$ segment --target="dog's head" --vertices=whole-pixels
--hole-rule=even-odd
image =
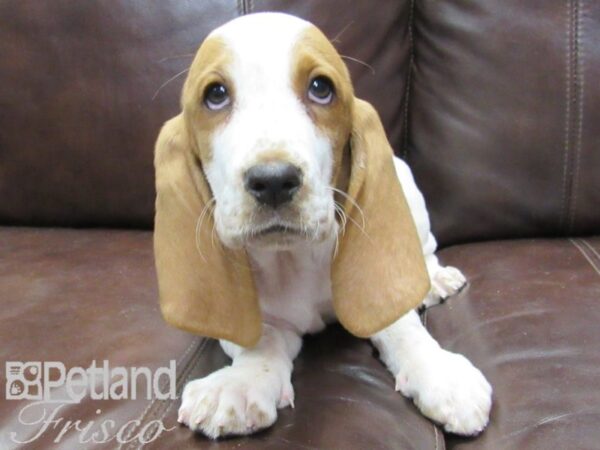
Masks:
[[[374,333],[420,302],[429,287],[418,239],[393,167],[392,153],[377,115],[369,105],[355,98],[347,67],[326,37],[312,24],[287,14],[265,13],[240,17],[211,32],[199,49],[189,71],[182,95],[182,113],[163,126],[156,148],[157,212],[155,227],[155,245],[162,311],[169,322],[191,331],[251,346],[259,338],[261,319],[245,249],[254,246],[279,250],[321,241],[341,231],[339,250],[332,268],[334,303],[340,321],[353,333],[364,336]]]
[[[321,240],[335,232],[335,214],[332,185],[335,169],[339,162],[351,132],[353,93],[348,71],[334,48],[318,29],[303,20],[283,14],[256,14],[235,20],[213,31],[201,46],[191,67],[183,92],[183,115],[196,154],[200,161],[214,197],[214,220],[219,238],[227,247],[241,247],[250,245],[285,247],[302,240]]]

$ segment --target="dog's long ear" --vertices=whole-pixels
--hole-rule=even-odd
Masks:
[[[193,153],[185,127],[183,117],[179,115],[166,123],[161,131],[156,144],[155,155],[156,188],[157,192],[154,238],[155,261],[158,278],[161,311],[167,322],[186,331],[206,336],[228,340],[247,347],[254,345],[261,335],[261,317],[251,271],[244,251],[233,251],[225,248],[217,237],[213,237],[213,224],[211,210],[211,193],[198,159]]]
[[[334,305],[339,321],[352,333],[361,337],[368,337],[388,326],[422,301],[430,287],[421,247],[414,223],[394,167],[392,151],[377,113],[367,102],[355,98],[353,110],[353,128],[349,149],[349,175],[344,210],[349,218],[346,222],[345,230],[340,231],[339,248],[332,267]]]

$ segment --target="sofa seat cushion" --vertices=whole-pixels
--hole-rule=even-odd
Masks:
[[[178,396],[187,380],[203,376],[229,363],[216,341],[202,339],[172,328],[164,324],[159,311],[150,232],[131,231],[42,229],[0,227],[0,290],[3,306],[0,312],[0,349],[3,386],[8,378],[4,370],[6,361],[54,361],[63,363],[67,368],[88,366],[95,360],[99,367],[106,359],[111,367],[148,367],[152,372],[175,359],[177,368],[176,387]],[[134,440],[121,448],[140,448],[139,435],[150,441],[159,426],[157,420],[171,431],[165,431],[143,448],[279,449],[284,448],[319,448],[444,449],[443,434],[430,422],[422,417],[411,403],[393,390],[393,381],[368,342],[351,337],[338,326],[332,326],[325,333],[307,338],[304,349],[296,362],[293,378],[296,396],[295,409],[283,409],[275,426],[250,438],[225,439],[214,443],[175,423],[179,400],[146,400],[144,384],[138,386],[138,398],[134,400],[95,400],[87,396],[77,403],[61,405],[53,419],[62,419],[56,427],[50,426],[38,437],[40,426],[19,423],[19,413],[26,405],[30,408],[21,419],[32,422],[40,419],[43,409],[25,400],[0,401],[0,448],[15,448],[11,432],[18,441],[33,440],[23,448],[117,448],[115,440],[105,443],[80,442],[87,438],[72,427],[60,435],[67,421],[81,421],[80,428],[93,421],[96,432],[108,419],[116,422],[112,434],[131,420],[140,420],[123,430],[122,436]],[[57,405],[45,405],[47,419]]]
[[[368,342],[352,338],[337,325],[323,333],[307,338],[293,375],[297,408],[281,410],[277,425],[250,438],[225,439],[214,443],[176,424],[177,400],[146,400],[142,384],[138,400],[94,400],[86,396],[81,402],[63,405],[56,417],[64,420],[56,427],[49,428],[27,448],[80,448],[81,435],[71,428],[54,444],[65,422],[79,420],[83,424],[114,420],[118,428],[131,420],[139,420],[122,435],[152,437],[158,420],[168,429],[143,448],[401,448],[405,449],[482,448],[594,448],[600,437],[595,425],[600,414],[600,393],[595,388],[600,375],[600,326],[600,239],[508,241],[463,245],[443,250],[441,260],[462,268],[470,281],[468,288],[444,304],[428,310],[423,319],[434,336],[448,349],[465,354],[487,375],[495,389],[491,423],[483,435],[473,440],[446,436],[418,413],[411,403],[393,391],[393,382]],[[68,368],[108,360],[111,367],[167,367],[171,359],[177,362],[176,388],[178,396],[186,381],[207,374],[229,362],[215,341],[202,339],[166,326],[159,315],[150,232],[128,231],[0,228],[0,289],[3,305],[0,315],[0,352],[4,361],[60,361]],[[13,400],[0,402],[0,448],[12,448],[11,431],[19,441],[33,438],[40,428],[19,423],[19,411],[32,402]],[[85,448],[116,448],[114,440],[105,444],[86,444]],[[134,440],[122,448],[138,448],[141,442]],[[6,384],[7,373],[2,371],[2,383]]]
[[[600,384],[600,237],[586,239],[532,240],[496,242],[462,245],[444,250],[441,254],[443,262],[461,267],[470,282],[468,288],[445,304],[428,310],[425,318],[428,328],[445,348],[465,354],[486,374],[494,388],[494,402],[490,427],[477,439],[448,438],[445,445],[452,449],[533,449],[555,448],[584,449],[598,448],[600,440]]]

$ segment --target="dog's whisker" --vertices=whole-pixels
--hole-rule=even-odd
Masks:
[[[366,226],[366,222],[365,215],[362,209],[354,199],[349,195],[343,191],[334,187],[329,187],[331,190],[337,193],[348,200],[359,212],[361,216],[362,228],[363,230]]]
[[[335,241],[333,255],[333,260],[337,256],[339,248],[339,233],[335,233]]]
[[[196,223],[195,233],[195,237],[196,249],[202,258],[206,263],[206,258],[203,253],[201,249],[200,240],[200,234],[201,228],[206,217],[207,217],[207,213],[212,214],[211,205],[214,205],[216,201],[213,196],[206,204],[202,210]]]
[[[202,210],[200,217],[201,220],[205,220],[204,219],[209,211],[211,210],[211,208],[216,201],[217,200],[213,197],[208,201]]]
[[[213,220],[211,232],[211,245],[214,250],[215,247],[215,242],[214,237],[216,229],[216,220]]]
[[[361,232],[364,236],[370,240],[371,240],[371,238],[366,231],[354,218],[347,214],[346,215],[347,219],[355,225]]]
[[[341,208],[340,214],[344,214],[343,215],[345,219],[344,226],[341,234],[345,234],[345,232],[347,221],[349,221],[355,225],[361,232],[364,236],[370,240],[371,240],[371,238],[364,228],[364,221],[362,226],[351,216],[347,214],[339,204],[338,203],[338,208]]]
[[[334,216],[335,214],[336,218],[339,218],[339,221],[342,226],[343,226],[343,220],[339,210],[339,208],[337,204],[334,204]]]
[[[330,42],[334,43],[337,42],[341,42],[340,39],[343,34],[354,24],[354,21],[352,20],[341,29]]]
[[[243,233],[245,234],[249,234],[251,236],[249,237],[253,237],[257,234],[258,230],[254,229],[250,229],[249,233],[247,232]],[[249,223],[254,223],[256,215],[256,211],[252,210],[250,219]]]
[[[160,59],[155,62],[160,63],[174,59],[178,59],[188,57],[192,57],[196,54],[194,53],[189,53],[185,54],[181,54],[165,57]]]
[[[212,216],[213,218],[211,230],[210,234],[211,238],[211,245],[213,249],[216,247],[215,237],[217,224],[214,218],[214,212],[216,208],[216,200],[213,196],[205,206],[202,211],[196,225],[196,247],[204,261],[207,262],[206,258],[200,249],[199,232],[206,218],[207,217]],[[237,267],[243,270],[248,270],[247,266],[243,264],[238,260],[232,257],[228,253],[224,253],[227,260]]]
[[[320,228],[320,222],[318,219],[317,222],[315,230],[313,234],[313,239],[311,240],[316,241],[318,239]]]
[[[342,206],[339,203],[335,202],[334,205],[335,211],[339,216],[342,230],[341,231],[342,235],[346,235],[345,234],[347,223],[347,218]]]
[[[342,59],[344,59],[355,62],[366,67],[371,71],[374,76],[376,72],[375,70],[372,66],[365,62],[356,58],[350,56],[344,55],[340,55]]]
[[[195,234],[195,246],[198,253],[200,255],[204,262],[207,262],[206,258],[203,253],[201,247],[200,242],[199,233],[201,226],[201,218],[199,217],[196,223]]]
[[[339,219],[340,224],[343,231],[344,225],[345,227],[344,221],[345,223],[345,217],[344,219],[343,214],[340,210],[340,206],[336,203],[338,202],[334,202],[334,213]]]
[[[163,88],[176,79],[182,75],[190,70],[190,68],[186,68],[180,72],[170,78],[162,84],[161,85],[156,91],[152,97],[151,101],[154,101],[157,96]]]

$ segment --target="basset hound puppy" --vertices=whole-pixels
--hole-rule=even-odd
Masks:
[[[162,313],[170,324],[190,332],[219,339],[223,349],[233,360],[232,364],[184,386],[178,421],[213,438],[233,434],[248,434],[274,424],[278,409],[295,405],[291,378],[294,359],[300,350],[303,334],[321,331],[331,321],[338,320],[349,332],[372,341],[403,395],[411,398],[423,414],[455,434],[476,435],[487,425],[493,391],[481,372],[461,355],[443,350],[422,325],[415,307],[436,303],[460,289],[466,280],[457,268],[441,266],[434,253],[436,247],[424,201],[407,165],[393,154],[376,111],[367,103],[355,97],[348,70],[329,40],[312,23],[281,13],[261,13],[239,17],[213,31],[201,45],[190,68],[181,96],[182,112],[164,125],[156,143],[155,161],[157,194],[154,243]]]

